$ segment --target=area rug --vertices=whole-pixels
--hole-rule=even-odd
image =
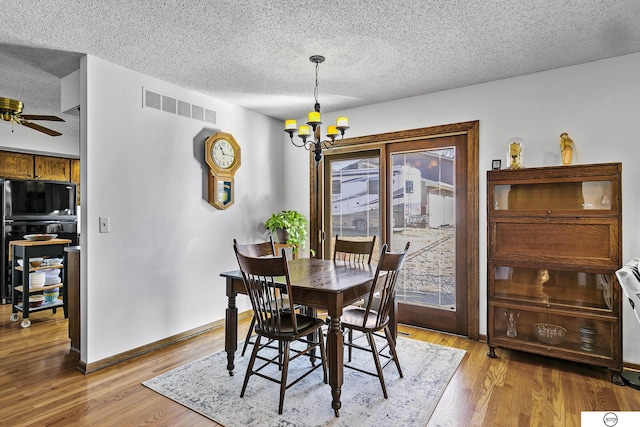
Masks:
[[[406,426],[425,426],[466,351],[405,338],[398,338],[397,348],[404,378],[400,378],[394,364],[390,364],[383,370],[389,398],[384,399],[378,378],[350,369],[345,369],[341,398],[340,417],[335,417],[331,404],[331,386],[322,382],[322,370],[318,369],[286,391],[282,416],[278,414],[279,385],[255,375],[250,379],[244,398],[239,397],[251,347],[243,358],[236,354],[234,376],[230,376],[226,368],[226,353],[222,351],[201,358],[144,382],[145,386],[227,427],[266,426],[376,426],[383,425]],[[375,372],[373,359],[370,353],[354,350],[353,364]],[[307,358],[298,358],[289,365],[289,378],[294,379],[300,366],[304,369],[310,365]]]

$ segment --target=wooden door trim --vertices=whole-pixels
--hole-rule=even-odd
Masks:
[[[466,225],[468,231],[466,244],[468,272],[467,285],[467,335],[470,339],[479,340],[479,184],[479,121],[469,121],[465,122],[443,125],[349,138],[345,139],[336,153],[344,151],[363,151],[372,149],[374,145],[384,144],[451,135],[466,134],[467,168],[467,191],[466,198],[468,209]],[[317,257],[322,257],[323,241],[321,234],[323,221],[323,189],[324,169],[323,164],[317,165],[310,154],[310,219],[310,247],[314,249]],[[331,155],[324,151],[323,156]],[[350,146],[352,150],[345,149]]]

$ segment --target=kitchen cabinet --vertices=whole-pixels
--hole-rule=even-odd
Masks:
[[[2,151],[0,151],[0,178],[34,179],[60,181],[72,181],[72,159],[58,157]],[[77,166],[78,170],[77,175],[79,182],[79,160]]]
[[[43,180],[64,181],[70,181],[71,177],[71,170],[70,159],[66,158],[62,158],[36,155],[34,157],[35,178]]]
[[[29,317],[30,312],[50,309],[55,311],[62,306],[67,318],[67,299],[66,292],[63,288],[66,281],[63,276],[60,283],[35,287],[29,287],[29,273],[46,269],[63,269],[63,265],[31,267],[28,260],[38,257],[49,257],[64,258],[64,247],[72,242],[68,239],[52,239],[47,241],[16,240],[10,243],[11,248],[12,284],[14,290],[12,298],[12,313],[10,319],[13,323],[19,320],[18,312],[23,312],[21,326],[27,329],[31,324]],[[40,294],[46,289],[61,288],[62,300],[59,299],[51,303],[46,303],[37,307],[29,307],[29,296],[33,294]],[[23,259],[23,266],[18,265],[18,259]]]
[[[5,178],[33,179],[35,174],[34,169],[34,156],[30,154],[17,153],[0,151],[0,177]]]
[[[81,205],[80,200],[81,202],[80,196],[81,192],[80,191],[80,160],[76,159],[72,159],[70,165],[71,172],[71,176],[70,181],[76,184],[77,206]]]
[[[607,368],[612,372],[612,382],[622,386],[622,293],[614,272],[621,266],[621,163],[602,164],[487,171],[488,265],[488,310],[487,329],[488,357],[496,357],[495,348],[500,347],[540,354]]]

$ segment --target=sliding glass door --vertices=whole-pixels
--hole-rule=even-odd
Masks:
[[[352,145],[333,151],[325,151],[317,187],[317,206],[311,210],[321,227],[312,243],[326,260],[332,258],[335,235],[356,239],[378,238],[373,258],[376,263],[381,245],[387,243],[392,251],[401,251],[407,242],[411,244],[396,290],[399,322],[478,338],[478,191],[477,152],[477,121],[462,124],[357,138]]]

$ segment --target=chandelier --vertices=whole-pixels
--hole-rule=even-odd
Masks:
[[[343,142],[345,130],[349,128],[348,123],[348,118],[343,116],[337,117],[336,125],[329,125],[327,131],[328,140],[321,141],[321,132],[320,125],[322,124],[320,110],[320,105],[318,99],[318,75],[319,65],[326,59],[320,55],[314,55],[309,58],[312,63],[315,63],[315,85],[314,94],[315,102],[314,111],[308,113],[308,120],[306,125],[297,126],[296,120],[285,120],[285,132],[289,133],[292,144],[297,147],[303,147],[307,150],[313,149],[315,161],[320,163],[323,148],[328,149]],[[297,143],[292,136],[297,132],[301,142]],[[336,139],[340,136],[339,140]]]

